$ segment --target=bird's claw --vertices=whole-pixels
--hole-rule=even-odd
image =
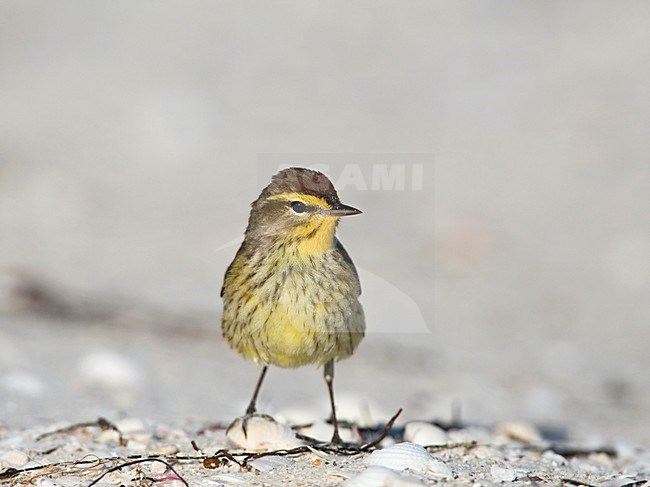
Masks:
[[[240,420],[241,422],[241,428],[244,434],[244,438],[248,438],[247,433],[248,435],[248,421],[254,417],[258,417],[270,420],[275,421],[274,418],[269,415],[265,414],[259,414],[254,412],[250,413],[248,412],[243,416],[239,417],[235,419],[227,429],[227,431],[234,427]]]

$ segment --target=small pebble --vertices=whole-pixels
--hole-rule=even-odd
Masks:
[[[612,466],[613,462],[612,463],[612,459],[608,454],[601,452],[597,453],[593,453],[588,456],[588,459],[593,462],[604,466]]]
[[[515,481],[516,477],[516,472],[513,468],[508,468],[500,467],[496,465],[493,465],[490,470],[493,480],[497,482],[511,482]]]
[[[554,466],[566,465],[568,463],[566,459],[562,456],[550,450],[546,450],[542,455],[542,460],[546,463],[550,464]]]
[[[167,471],[167,466],[163,463],[161,462],[155,461],[151,463],[151,465],[149,469],[152,474],[162,474]]]
[[[114,424],[119,431],[124,435],[131,435],[129,434],[148,432],[148,428],[142,419],[136,418],[128,417],[130,418],[124,418],[117,421]]]
[[[107,444],[115,444],[119,443],[120,437],[119,433],[117,431],[110,429],[99,432],[96,438],[96,442]]]
[[[148,443],[137,440],[128,440],[127,444],[127,448],[128,448],[135,451],[141,452],[147,450],[148,446]]]

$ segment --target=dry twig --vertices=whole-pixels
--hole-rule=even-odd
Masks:
[[[140,455],[118,456],[91,459],[87,458],[75,461],[58,462],[18,469],[10,468],[0,473],[0,481],[14,479],[20,475],[34,473],[32,480],[45,474],[50,475],[62,471],[69,473],[72,468],[85,469],[101,467],[111,463],[115,463],[89,484],[89,487],[95,485],[103,478],[111,473],[137,464],[149,462],[160,462],[166,465],[185,485],[189,485],[171,465],[180,462],[201,462],[205,468],[214,468],[223,465],[229,461],[235,463],[243,470],[247,470],[249,461],[268,456],[293,456],[318,451],[325,453],[347,456],[352,456],[371,451],[387,436],[402,410],[401,408],[386,424],[381,432],[373,441],[359,446],[353,445],[334,446],[329,444],[316,443],[289,449],[285,449],[263,452],[230,451],[222,449],[211,455],[204,454],[194,440],[191,445],[200,455]],[[37,440],[50,436],[69,432],[88,427],[99,427],[105,430],[114,430],[119,434],[120,444],[124,444],[123,436],[117,427],[104,418],[100,418],[96,421],[76,424],[40,435]]]
[[[161,458],[153,457],[143,458],[134,460],[119,464],[110,468],[97,478],[88,485],[88,487],[91,487],[96,484],[107,475],[111,473],[130,466],[141,463],[150,462],[159,462],[165,464],[180,480],[185,486],[189,487],[189,483],[176,471],[170,463],[165,460]]]
[[[113,423],[102,417],[99,417],[96,421],[76,423],[56,430],[44,433],[36,437],[36,441],[39,441],[47,437],[59,434],[69,433],[76,430],[91,427],[98,427],[105,431],[110,430],[115,431],[118,435],[120,446],[126,446],[126,441],[121,432]]]

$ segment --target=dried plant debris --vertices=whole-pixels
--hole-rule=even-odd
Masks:
[[[494,427],[462,426],[445,431],[432,423],[418,421],[395,428],[398,413],[384,425],[362,429],[347,422],[348,435],[362,441],[337,446],[329,445],[305,434],[313,425],[290,428],[267,418],[254,422],[252,444],[257,452],[235,445],[226,425],[174,427],[133,418],[111,421],[106,419],[18,431],[5,428],[0,434],[0,486],[36,485],[53,487],[82,486],[158,485],[175,487],[201,485],[225,486],[234,485],[270,486],[278,485],[327,486],[410,486],[443,484],[490,485],[504,484],[535,485],[571,485],[621,487],[650,485],[650,449],[622,442],[594,448],[578,445],[555,445],[545,440],[533,425],[519,423]]]

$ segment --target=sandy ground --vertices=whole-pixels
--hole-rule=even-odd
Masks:
[[[0,453],[20,451],[33,463],[96,453],[132,454],[92,428],[72,434],[80,449],[68,453],[63,436],[35,442],[40,431],[104,417],[115,423],[139,417],[154,442],[156,430],[179,431],[182,452],[201,424],[227,423],[243,412],[258,371],[227,348],[219,335],[221,281],[245,226],[249,205],[280,165],[318,166],[333,178],[343,201],[365,212],[341,224],[338,232],[360,271],[369,332],[355,356],[337,366],[336,388],[342,417],[359,424],[379,425],[403,407],[396,429],[413,420],[461,421],[463,428],[482,428],[480,441],[497,449],[497,466],[514,467],[516,479],[531,475],[557,483],[562,476],[598,485],[620,475],[642,478],[650,442],[650,259],[650,187],[649,4],[643,1],[455,2],[296,2],[96,2],[7,0],[0,3],[0,393]],[[271,370],[260,399],[260,409],[291,425],[323,420],[329,414],[321,370],[307,369]],[[611,447],[615,453],[544,464],[543,451],[498,441],[496,424],[519,420],[536,426],[545,442],[574,443],[584,448]],[[494,483],[493,462],[463,448],[437,451],[459,481],[483,479]],[[321,472],[324,484],[344,481],[330,462],[313,469],[313,454],[265,473],[231,473],[275,485],[305,471]],[[352,472],[363,468],[361,459],[346,459]],[[381,178],[388,171],[402,171],[403,180]],[[193,475],[217,475],[195,464]]]
[[[428,423],[408,423],[404,429],[392,430],[377,448],[364,446],[381,438],[382,428],[367,430],[343,430],[343,437],[357,441],[361,449],[346,446],[333,450],[317,445],[305,447],[305,436],[298,439],[290,429],[280,434],[273,428],[256,428],[253,420],[249,421],[247,446],[265,444],[265,453],[243,450],[233,443],[223,426],[194,424],[182,428],[127,417],[113,424],[104,419],[82,424],[62,424],[20,431],[2,431],[0,461],[6,469],[0,472],[0,485],[34,485],[50,487],[88,485],[110,486],[114,485],[165,486],[195,485],[218,486],[241,485],[269,486],[273,485],[375,487],[439,485],[496,485],[506,483],[521,485],[576,485],[637,486],[650,484],[650,451],[622,441],[615,446],[587,447],[544,441],[533,425],[521,422],[501,423],[494,429],[457,426],[443,429]],[[299,428],[301,434],[324,441],[331,432],[324,423]],[[263,424],[278,425],[265,418]]]
[[[587,370],[578,390],[575,379],[544,376],[545,360],[535,364],[546,381],[553,380],[556,389],[543,391],[514,367],[507,380],[499,381],[495,372],[468,357],[464,365],[417,345],[417,336],[410,345],[401,337],[370,338],[356,356],[339,365],[336,384],[341,418],[356,425],[375,429],[360,436],[349,430],[345,437],[360,444],[379,435],[383,424],[400,408],[405,409],[381,447],[405,440],[404,428],[419,420],[436,421],[446,428],[406,439],[445,447],[428,448],[435,458],[429,467],[420,453],[373,461],[368,452],[349,455],[319,451],[276,454],[258,459],[225,439],[225,427],[243,412],[258,371],[228,350],[209,320],[186,316],[197,325],[193,334],[169,322],[149,321],[152,314],[130,310],[127,324],[116,314],[108,325],[80,315],[67,321],[31,314],[5,317],[2,357],[13,366],[2,375],[4,419],[0,434],[0,461],[5,470],[4,485],[85,486],[107,473],[97,485],[188,485],[407,486],[441,484],[493,485],[499,483],[589,485],[642,485],[650,479],[650,458],[643,414],[635,400],[622,401],[620,387],[601,380],[604,370]],[[329,412],[320,370],[281,371],[272,369],[261,396],[260,410],[287,424],[316,424],[321,426],[299,431],[326,441],[331,433],[323,422]],[[527,422],[516,421],[521,404],[510,400],[514,397],[535,404],[538,417]],[[271,432],[267,449],[285,448],[283,443]],[[530,350],[505,360],[530,360]],[[220,452],[242,453],[233,460]],[[96,420],[101,415],[111,426]],[[116,468],[133,460],[139,463]]]

